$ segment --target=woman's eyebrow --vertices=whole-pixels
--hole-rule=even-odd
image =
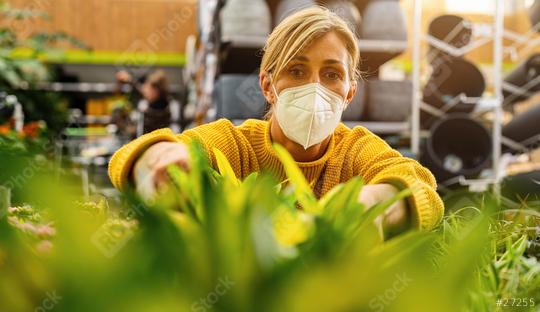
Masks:
[[[327,59],[323,61],[324,64],[329,65],[338,64],[342,65],[346,67],[346,64],[342,61],[335,59]],[[308,57],[301,55],[297,56],[296,56],[291,60],[303,62],[308,62],[310,61]]]
[[[295,56],[292,60],[304,62],[309,62],[309,59],[305,56]]]
[[[323,62],[325,64],[331,65],[335,64],[339,64],[345,66],[346,66],[344,62],[336,59],[328,59]]]

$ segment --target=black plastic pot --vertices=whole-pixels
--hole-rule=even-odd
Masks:
[[[431,36],[456,48],[460,48],[469,44],[472,36],[472,26],[471,22],[459,16],[453,15],[441,15],[431,21],[428,32]],[[430,61],[443,56],[449,56],[446,52],[430,45],[429,55],[428,57]]]
[[[341,0],[328,0],[324,2],[324,6],[339,16],[346,21],[352,31],[358,36],[360,35],[361,31],[361,15],[357,7],[351,1]]]
[[[343,113],[342,117],[342,121],[360,121],[363,117],[366,104],[367,92],[366,83],[361,80],[358,82],[357,91],[351,102]]]
[[[404,12],[398,0],[371,0],[364,9],[362,16],[361,34],[360,39],[364,41],[385,41],[406,42],[408,37],[407,34],[407,25]],[[364,72],[377,74],[380,67],[387,62],[403,53],[406,47],[397,45],[398,48],[363,51],[361,47],[362,61],[359,68]]]
[[[532,138],[540,136],[540,103],[534,107],[514,117],[508,124],[503,127],[503,136],[504,136],[514,141],[521,143],[528,141],[533,141]],[[536,142],[529,142],[526,146],[532,147],[540,141],[536,139]]]
[[[504,81],[507,83],[522,89],[523,92],[512,92],[514,91],[504,88],[503,93],[505,100],[505,105],[508,105],[528,99],[534,92],[540,91],[540,81],[531,85],[531,81],[532,81],[540,76],[540,52],[532,55],[525,61],[516,66],[516,68],[505,77]],[[529,84],[526,88],[524,87]]]
[[[368,40],[386,40],[407,41],[407,26],[404,12],[398,0],[371,0],[365,8],[362,18],[362,33],[361,38]]]
[[[506,177],[503,181],[502,186],[502,192],[504,196],[509,198],[515,200],[526,198],[530,200],[536,199],[540,199],[540,169],[535,171],[527,172]]]
[[[482,96],[485,90],[486,86],[484,77],[481,71],[472,63],[464,59],[458,58],[452,58],[445,61],[433,65],[433,73],[426,85],[423,94],[423,101],[428,104],[436,108],[442,109],[448,104],[453,102],[461,94],[471,98],[477,98]],[[447,111],[449,113],[468,113],[474,111],[475,103],[465,103],[457,100],[457,104]],[[429,127],[438,118],[428,113],[422,112],[421,120],[424,127]]]
[[[491,136],[487,129],[479,122],[471,118],[465,114],[451,114],[436,122],[430,130],[431,133],[425,145],[421,156],[420,161],[431,170],[440,183],[454,177],[460,176],[464,176],[468,178],[474,178],[488,165],[492,149],[492,145]]]
[[[531,24],[532,28],[540,22],[540,2],[539,0],[535,0],[533,4],[529,9],[528,13]]]
[[[282,0],[277,6],[275,13],[274,24],[277,25],[287,17],[303,9],[313,6],[317,5],[317,2],[313,0]]]
[[[259,85],[258,75],[227,74],[219,76],[216,85],[214,97],[217,109],[217,118],[225,118],[233,120],[243,120],[253,118],[263,119],[266,108],[266,100],[263,95]]]
[[[407,120],[411,112],[412,94],[412,82],[407,80],[403,81],[394,81],[370,80],[368,83],[368,95],[367,118],[372,121],[386,121],[399,122]]]

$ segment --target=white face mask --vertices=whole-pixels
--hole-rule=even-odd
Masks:
[[[273,84],[272,86],[278,98],[275,109],[275,116],[284,134],[290,139],[301,145],[306,149],[321,142],[333,133],[341,120],[341,116],[345,106],[345,101],[342,97],[323,86],[318,83],[311,83],[302,86],[285,89],[278,96]]]

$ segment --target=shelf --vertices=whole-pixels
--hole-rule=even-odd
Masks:
[[[361,52],[373,52],[396,53],[400,53],[404,51],[408,48],[408,41],[392,40],[366,40],[360,39],[358,42],[359,47]]]
[[[486,44],[493,39],[488,37],[483,37],[479,39],[473,41],[467,45],[460,48],[457,48],[451,45],[446,42],[432,36],[427,34],[422,38],[434,47],[447,53],[455,57],[460,57]]]
[[[117,83],[72,83],[52,82],[49,83],[40,83],[33,87],[26,85],[21,86],[21,89],[26,90],[31,90],[29,89],[45,91],[64,92],[92,93],[112,93],[116,92],[117,88]],[[181,85],[171,85],[169,90],[173,93],[177,93],[181,91]],[[132,90],[126,90],[129,92]]]
[[[233,35],[235,36],[226,37],[222,38],[222,42],[230,44],[230,47],[237,48],[251,48],[258,49],[263,47],[266,43],[268,36],[251,36]]]

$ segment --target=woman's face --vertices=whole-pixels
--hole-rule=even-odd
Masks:
[[[147,101],[152,102],[158,100],[159,96],[159,91],[149,83],[147,82],[142,85],[141,92],[143,96]]]
[[[273,83],[278,95],[284,90],[290,88],[312,83],[319,83],[342,97],[348,103],[350,103],[356,91],[356,81],[353,81],[349,74],[349,62],[348,52],[344,43],[336,32],[330,32],[315,41],[306,49],[300,53],[287,65],[276,79],[272,80],[275,75],[270,75],[267,73],[261,73],[260,81],[263,93],[269,103],[275,104],[276,98],[272,88]]]

